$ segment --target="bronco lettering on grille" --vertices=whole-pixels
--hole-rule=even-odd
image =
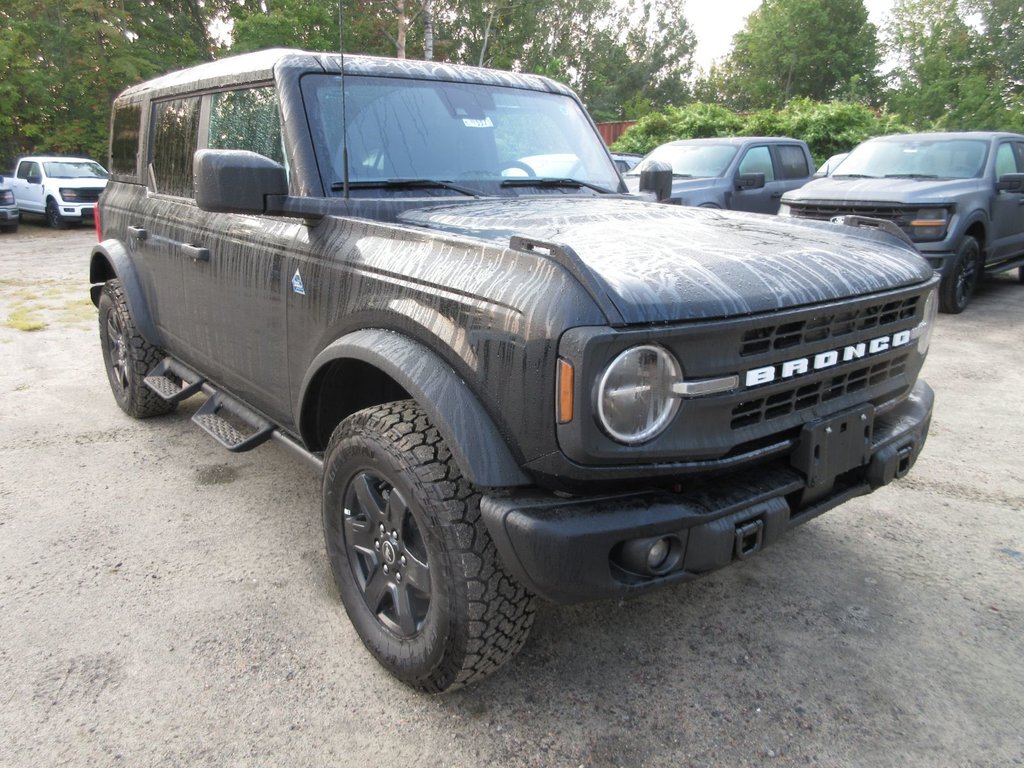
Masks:
[[[911,331],[905,330],[894,334],[879,337],[840,348],[818,353],[810,357],[799,358],[747,371],[744,378],[746,387],[759,386],[780,379],[786,379],[835,366],[839,364],[854,361],[864,357],[878,354],[908,344],[912,337]]]

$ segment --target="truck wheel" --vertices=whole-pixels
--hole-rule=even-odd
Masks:
[[[48,198],[46,206],[46,220],[50,228],[62,230],[67,228],[68,224],[62,216],[56,203],[52,198]]]
[[[1018,268],[1018,281],[1022,284],[1024,284],[1024,266],[1022,266]]]
[[[950,263],[940,285],[940,310],[945,313],[956,314],[961,312],[967,307],[980,280],[983,272],[980,247],[977,241],[973,237],[965,236],[954,258]]]
[[[335,429],[325,453],[323,491],[323,521],[327,552],[341,600],[362,642],[381,664],[404,683],[429,692],[443,692],[482,679],[516,654],[525,642],[534,619],[533,595],[504,572],[479,512],[480,495],[462,475],[439,432],[415,402],[401,401],[365,409],[349,417]]]
[[[111,280],[104,285],[99,302],[99,329],[104,363],[115,400],[121,409],[134,418],[145,418],[169,413],[177,406],[173,403],[169,403],[147,387],[143,380],[148,373],[164,356],[163,352],[146,341],[138,331],[132,319],[119,280]]]

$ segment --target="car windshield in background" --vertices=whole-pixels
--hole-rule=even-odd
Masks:
[[[348,179],[351,190],[362,192],[398,182],[413,182],[422,191],[425,181],[445,181],[491,194],[514,187],[499,185],[504,180],[523,179],[514,189],[531,189],[528,179],[561,179],[581,182],[575,189],[619,189],[619,177],[601,141],[577,103],[568,96],[506,87],[422,80],[346,76],[345,109],[347,116]],[[342,158],[342,105],[340,76],[316,74],[302,78],[302,91],[324,187],[340,195],[344,178]],[[453,191],[452,185],[439,185],[437,189]],[[536,189],[552,188],[538,184]]]
[[[43,163],[47,177],[52,178],[74,179],[83,178],[108,179],[108,173],[100,164],[90,161],[75,162],[67,161],[52,161]]]
[[[700,178],[717,177],[723,175],[737,151],[737,147],[724,144],[710,144],[672,145],[661,146],[652,151],[642,162],[626,175],[638,176],[650,162],[657,161],[668,163],[672,166],[674,176]]]
[[[977,177],[983,172],[987,151],[987,142],[970,139],[932,140],[909,139],[904,141],[898,140],[873,141],[860,145],[844,161],[832,177],[883,178],[961,179]]]

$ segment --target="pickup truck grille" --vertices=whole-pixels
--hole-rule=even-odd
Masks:
[[[855,215],[880,219],[890,221],[903,228],[907,227],[917,214],[919,207],[909,207],[895,204],[875,203],[842,204],[834,203],[819,203],[794,202],[788,203],[791,217],[828,221],[835,217],[849,215]]]
[[[78,201],[83,202],[98,202],[102,189],[77,189]]]
[[[908,355],[904,354],[890,360],[886,360],[825,379],[805,384],[765,397],[742,402],[733,408],[731,426],[733,430],[763,423],[820,405],[858,391],[877,386],[905,372]]]
[[[830,339],[840,339],[859,332],[882,328],[903,322],[914,317],[919,299],[918,295],[905,298],[878,303],[851,310],[843,310],[778,325],[767,325],[749,330],[743,335],[740,357],[802,347],[809,344]]]

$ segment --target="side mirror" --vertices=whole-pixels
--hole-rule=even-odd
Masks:
[[[1015,192],[1020,192],[1024,191],[1024,173],[1012,173],[999,176],[996,187],[998,191]]]
[[[30,175],[26,177],[26,181],[30,184],[42,184],[42,177],[39,175]]]
[[[203,149],[195,152],[193,164],[194,191],[198,207],[204,211],[251,214],[263,214],[267,212],[267,196],[286,196],[288,192],[287,173],[282,165],[266,157],[250,151],[240,150],[219,150]]]
[[[671,198],[673,173],[671,165],[661,161],[651,161],[640,171],[639,192],[653,192],[657,202],[663,202]]]
[[[738,190],[751,189],[759,189],[764,187],[766,183],[765,173],[747,173],[745,174],[739,174],[736,178],[736,187]]]

